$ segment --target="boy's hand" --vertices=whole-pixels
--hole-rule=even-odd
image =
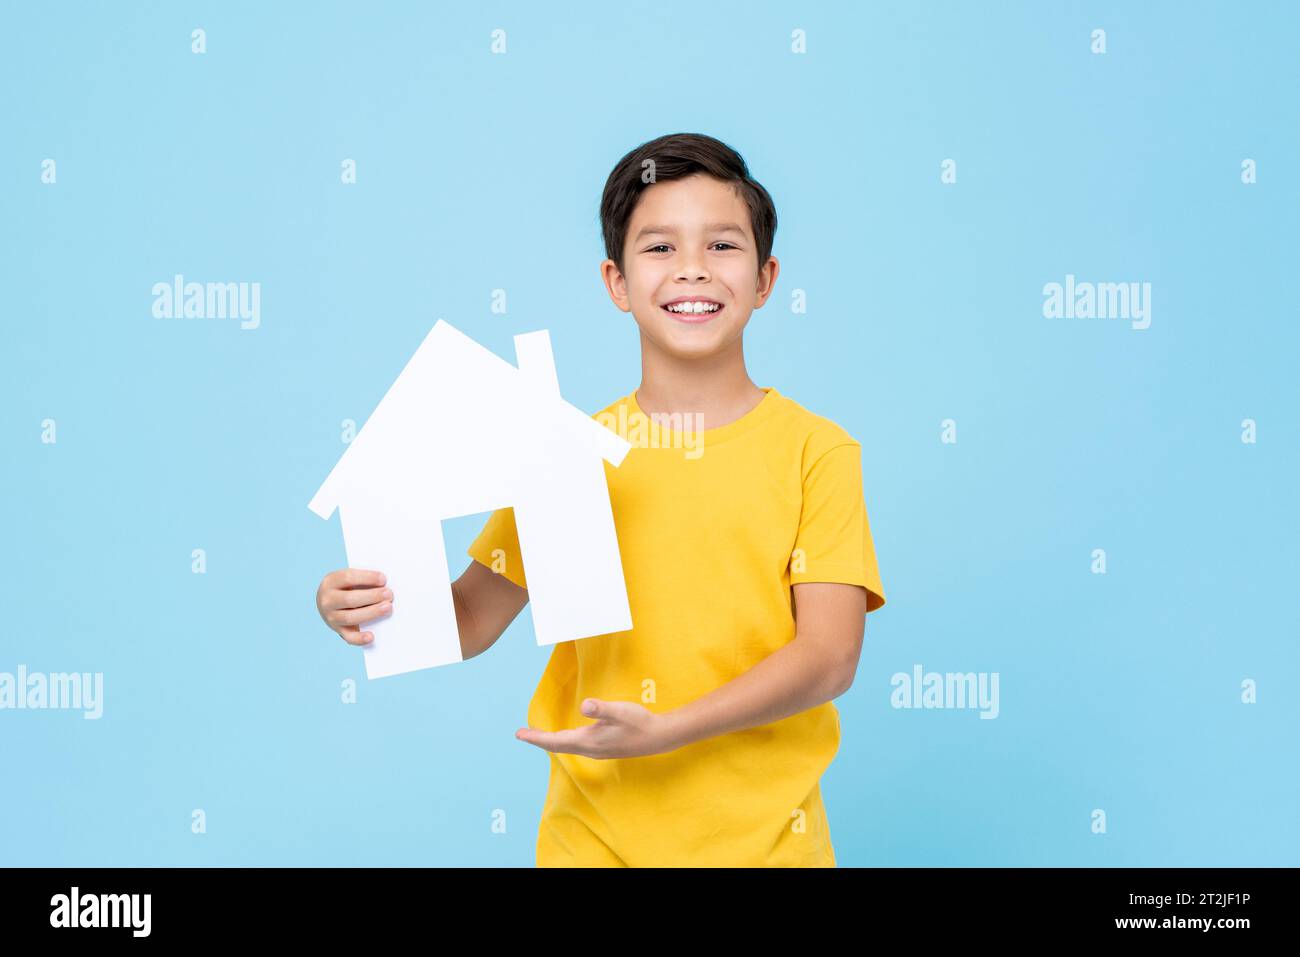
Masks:
[[[673,736],[669,718],[665,715],[651,712],[639,703],[586,698],[582,706],[582,713],[598,720],[593,724],[574,729],[551,732],[522,728],[516,732],[517,739],[534,744],[548,751],[572,753],[601,759],[643,756],[674,750],[678,745]]]
[[[377,571],[348,568],[329,573],[323,579],[317,593],[317,608],[324,622],[347,642],[357,645],[366,645],[373,641],[373,633],[360,631],[360,625],[390,614],[392,610],[393,592],[385,586],[387,577]]]

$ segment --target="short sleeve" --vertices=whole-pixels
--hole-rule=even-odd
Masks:
[[[527,588],[513,508],[506,507],[493,511],[482,530],[466,551],[470,557],[504,576],[519,587]]]
[[[835,446],[818,456],[803,480],[803,501],[798,530],[790,567],[792,585],[805,582],[827,582],[863,585],[868,591],[866,611],[870,612],[886,604],[864,499],[861,464],[861,444],[854,442]]]

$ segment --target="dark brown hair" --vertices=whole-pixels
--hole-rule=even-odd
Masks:
[[[731,184],[747,205],[757,248],[757,263],[760,270],[770,256],[777,224],[777,217],[773,202],[765,188],[750,176],[745,161],[738,152],[715,138],[701,134],[679,133],[663,136],[644,143],[630,151],[617,163],[607,179],[600,204],[600,220],[607,258],[612,259],[623,273],[623,256],[628,228],[641,193],[655,183],[675,180],[702,173]],[[653,182],[644,182],[643,176],[648,168],[653,169]],[[646,161],[653,161],[653,167],[646,166]]]

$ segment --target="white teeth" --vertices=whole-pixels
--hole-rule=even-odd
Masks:
[[[721,307],[718,304],[695,301],[689,302],[676,303],[665,307],[670,311],[678,313],[702,313],[715,312]]]

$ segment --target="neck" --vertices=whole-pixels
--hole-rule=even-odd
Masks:
[[[765,393],[750,378],[745,366],[741,337],[737,337],[733,345],[719,354],[702,359],[683,359],[663,352],[641,333],[642,381],[636,392],[637,405],[645,414],[700,413],[703,417],[702,429],[717,428],[741,417],[760,402]]]

